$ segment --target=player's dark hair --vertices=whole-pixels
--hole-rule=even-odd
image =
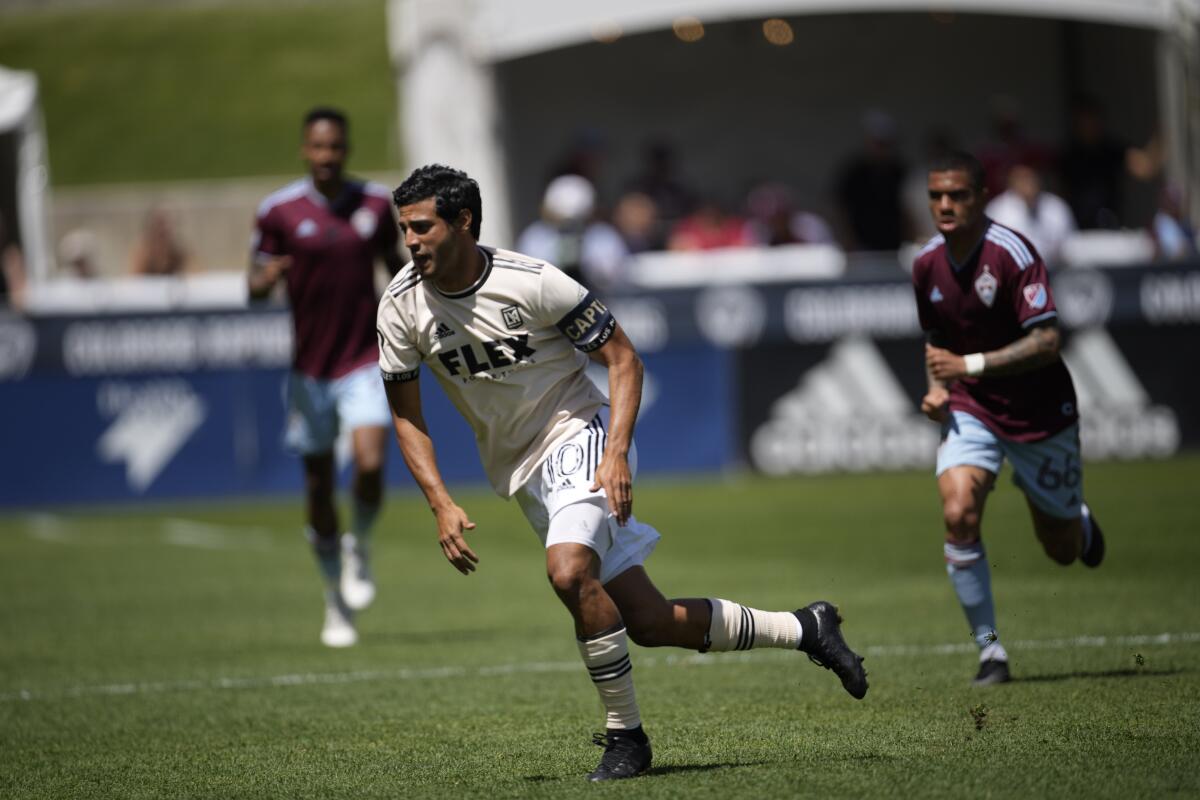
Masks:
[[[959,171],[964,172],[968,175],[969,183],[974,191],[981,192],[985,186],[985,173],[981,162],[973,155],[964,151],[954,151],[935,158],[929,166],[929,172],[942,172]]]
[[[479,185],[464,172],[439,164],[430,164],[417,169],[393,192],[393,201],[397,207],[411,205],[431,197],[435,199],[437,215],[450,223],[454,223],[463,209],[468,209],[472,216],[470,232],[477,241],[480,236],[482,215]]]
[[[329,121],[339,125],[344,135],[348,135],[348,119],[345,113],[338,109],[327,106],[318,106],[308,110],[303,119],[302,132],[307,132],[311,125],[319,121]]]

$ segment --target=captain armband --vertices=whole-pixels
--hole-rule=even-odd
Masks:
[[[556,326],[572,343],[579,350],[586,353],[602,347],[612,336],[616,326],[616,321],[604,303],[589,292],[579,304],[561,319]]]
[[[398,373],[389,372],[385,370],[380,370],[382,379],[386,382],[406,382],[416,380],[419,376],[419,366],[410,370]]]

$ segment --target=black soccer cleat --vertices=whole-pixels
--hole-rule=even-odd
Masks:
[[[862,665],[863,658],[850,649],[844,640],[840,628],[841,619],[837,607],[827,601],[817,601],[804,608],[817,619],[816,633],[812,642],[804,651],[812,662],[832,671],[838,676],[847,692],[856,699],[862,699],[868,691],[867,673]]]
[[[973,686],[985,686],[1009,682],[1011,678],[1007,660],[988,659],[981,662],[979,670],[972,682]]]
[[[1090,568],[1098,567],[1103,561],[1105,554],[1105,541],[1100,526],[1093,515],[1091,519],[1092,535],[1089,547],[1081,554],[1080,559],[1084,565]]]
[[[593,733],[593,744],[605,748],[598,767],[588,775],[588,780],[593,782],[636,777],[648,770],[652,759],[652,749],[649,741],[640,727],[632,730],[609,729],[606,734]]]

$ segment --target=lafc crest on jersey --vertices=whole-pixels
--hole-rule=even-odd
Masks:
[[[998,283],[995,277],[990,271],[990,267],[985,264],[982,272],[977,278],[974,283],[975,290],[983,304],[990,308],[994,304]]]

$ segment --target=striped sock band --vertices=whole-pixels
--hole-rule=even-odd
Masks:
[[[634,729],[642,725],[635,693],[626,630],[623,625],[586,638],[579,638],[577,642],[581,656],[598,693],[606,714],[606,729]]]
[[[756,647],[767,647],[789,649],[798,649],[802,635],[801,623],[794,613],[763,611],[718,598],[708,599],[711,611],[711,621],[706,650],[718,651],[747,650]]]

